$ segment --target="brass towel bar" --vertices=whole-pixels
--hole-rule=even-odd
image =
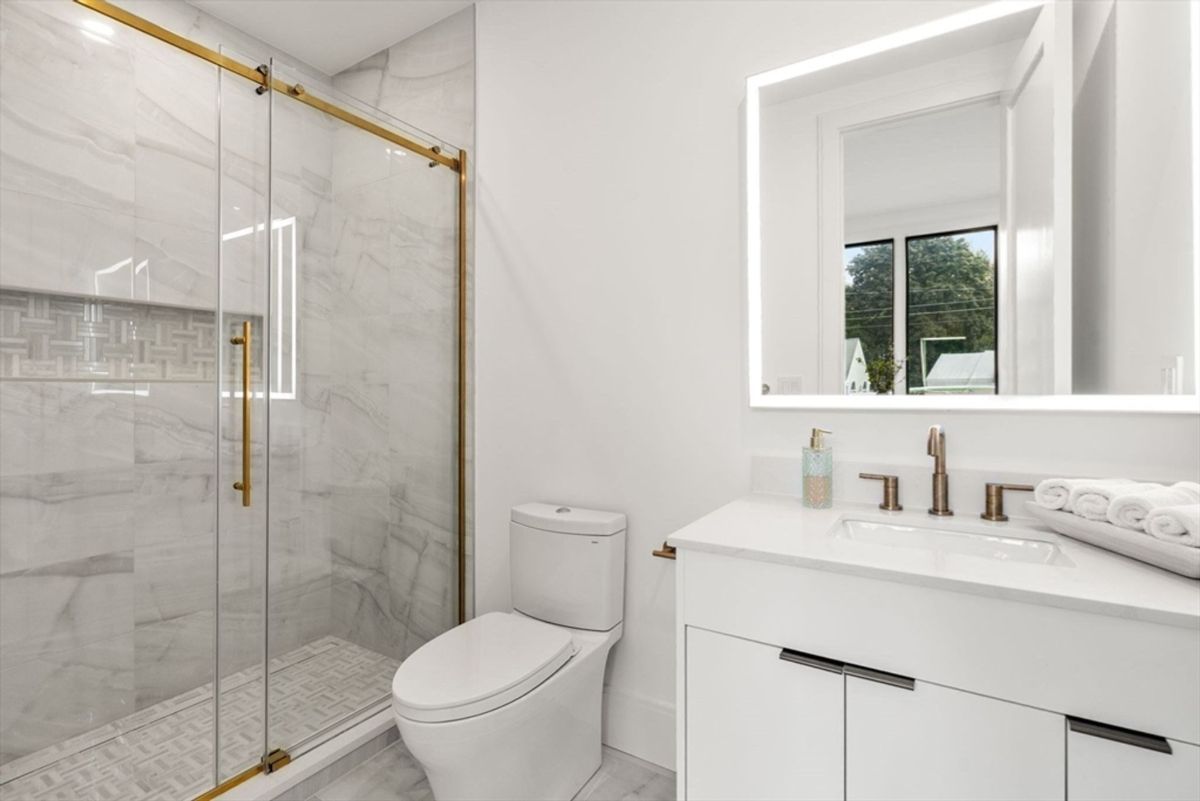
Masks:
[[[675,560],[677,551],[676,547],[668,544],[665,540],[663,544],[659,549],[652,550],[652,556],[673,560]]]

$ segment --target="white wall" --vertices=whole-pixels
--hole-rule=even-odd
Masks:
[[[1077,4],[1073,20],[1081,40],[1076,65],[1075,199],[1081,206],[1074,231],[1084,247],[1074,259],[1075,282],[1075,383],[1083,392],[1152,393],[1161,391],[1161,368],[1173,365],[1176,354],[1185,357],[1185,392],[1195,392],[1195,348],[1191,182],[1190,33],[1189,4],[1165,2],[1125,3],[1100,2]]]
[[[477,428],[477,610],[509,609],[507,519],[510,505],[536,499],[623,510],[630,516],[625,637],[613,654],[606,707],[606,742],[664,765],[673,762],[673,565],[648,554],[670,531],[750,490],[751,452],[799,450],[813,424],[836,430],[837,456],[923,464],[926,426],[935,421],[947,424],[951,463],[1000,470],[1107,472],[1168,476],[1200,473],[1198,418],[1066,414],[878,413],[749,410],[746,394],[741,116],[745,76],[964,8],[968,3],[705,2],[494,2],[478,7]]]

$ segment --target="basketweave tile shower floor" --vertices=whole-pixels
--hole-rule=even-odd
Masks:
[[[210,683],[83,734],[0,766],[0,801],[91,800],[147,801],[192,799],[212,786],[213,714],[212,687]],[[271,740],[289,746],[336,723],[359,710],[388,697],[398,661],[329,635],[271,661]],[[262,671],[251,668],[224,678],[221,685],[222,767],[225,775],[248,766],[261,749]]]

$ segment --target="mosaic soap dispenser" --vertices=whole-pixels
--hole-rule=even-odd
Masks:
[[[815,427],[811,435],[809,446],[803,449],[803,505],[809,508],[823,509],[832,507],[833,495],[833,448],[825,443],[824,436],[833,432]]]

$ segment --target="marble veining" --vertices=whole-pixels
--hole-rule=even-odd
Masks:
[[[432,793],[425,775],[402,741],[397,741],[313,795],[308,801],[432,801]],[[672,801],[677,798],[674,773],[608,747],[603,747],[601,766],[575,797],[576,801]]]
[[[451,143],[467,146],[473,141],[474,63],[474,8],[467,8],[338,74],[334,81],[337,88],[393,115],[422,130],[431,132]]]
[[[374,429],[386,445],[382,452],[376,442],[341,448],[334,467],[333,484],[344,485],[347,472],[376,479],[381,457],[386,495],[373,494],[365,513],[342,516],[333,531],[335,632],[402,658],[455,623],[455,507],[454,437],[456,272],[456,197],[453,175],[353,131],[340,127],[335,134],[333,195],[337,311],[356,315],[355,330],[343,332],[338,352],[345,356],[332,376],[335,381],[362,386],[353,396],[385,404]],[[451,142],[472,143],[474,122],[474,10],[469,8],[335,76],[334,87]]]

